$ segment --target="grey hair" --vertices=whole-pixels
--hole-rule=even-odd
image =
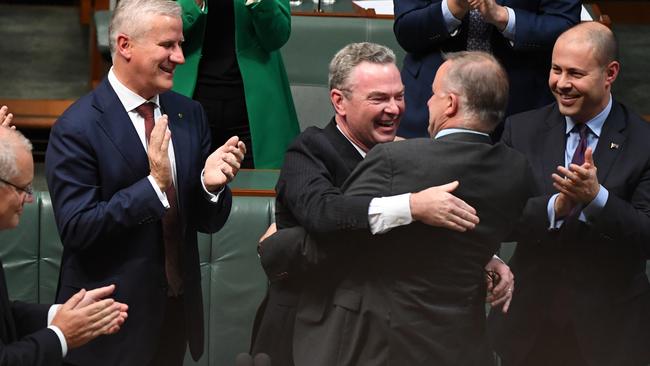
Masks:
[[[461,100],[461,111],[468,117],[480,123],[491,131],[498,125],[504,117],[508,99],[509,87],[507,74],[498,61],[490,54],[483,52],[476,52],[462,51],[458,52],[445,54],[445,59],[450,61],[448,68],[447,77],[444,83],[445,87],[459,96]]]
[[[395,63],[395,54],[390,48],[378,44],[366,42],[354,43],[349,44],[337,52],[329,64],[329,73],[328,77],[329,89],[338,89],[345,90],[348,83],[350,74],[355,67],[363,62],[367,62],[377,64],[384,64]]]
[[[181,7],[177,2],[170,0],[120,0],[116,8],[113,13],[109,27],[109,42],[111,57],[115,58],[117,36],[121,33],[126,34],[135,39],[139,38],[149,30],[149,23],[143,20],[152,15],[162,15],[181,18]]]
[[[32,143],[18,131],[5,127],[0,127],[0,178],[9,181],[14,178],[19,174],[16,158],[16,151],[19,149],[23,149],[29,152],[32,150]],[[5,185],[4,183],[0,182],[0,185]]]

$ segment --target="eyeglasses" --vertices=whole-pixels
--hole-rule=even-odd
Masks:
[[[0,178],[0,182],[1,182],[8,185],[13,187],[14,188],[20,193],[20,192],[24,193],[28,196],[33,196],[33,188],[31,183],[24,187],[20,187],[10,182]]]

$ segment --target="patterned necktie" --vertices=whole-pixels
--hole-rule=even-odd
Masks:
[[[478,10],[472,9],[469,13],[469,17],[467,41],[467,51],[482,51],[491,53],[491,47],[490,40],[492,28],[489,23],[486,22]]]
[[[588,143],[587,139],[589,130],[589,128],[585,123],[581,123],[574,126],[573,130],[577,130],[579,134],[579,142],[573,155],[571,162],[572,164],[581,165],[584,163],[585,157],[585,153]]]
[[[168,286],[168,296],[177,296],[182,293],[182,282],[180,259],[180,251],[182,242],[183,242],[181,233],[176,192],[173,182],[165,191],[165,193],[170,206],[167,210],[162,219],[162,226],[165,255],[165,269]],[[149,143],[149,139],[154,126],[154,104],[150,102],[146,102],[136,108],[139,115],[142,116],[145,122],[145,134],[147,143]]]

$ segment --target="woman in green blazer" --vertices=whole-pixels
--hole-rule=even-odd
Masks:
[[[183,48],[186,60],[185,64],[176,67],[173,90],[199,101],[205,109],[211,126],[213,147],[222,145],[231,135],[238,135],[252,152],[244,166],[252,167],[261,168],[280,168],[286,148],[300,130],[286,74],[279,50],[289,38],[291,25],[290,7],[287,0],[248,0],[213,1],[208,4],[208,0],[177,0],[183,9],[182,15],[185,41]]]

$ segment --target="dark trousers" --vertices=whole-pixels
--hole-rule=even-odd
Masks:
[[[182,295],[178,297],[168,297],[165,308],[165,313],[161,329],[159,334],[158,345],[155,353],[149,365],[152,366],[182,366],[187,346],[187,337],[186,333],[184,308]]]
[[[550,321],[545,328],[539,335],[536,342],[531,350],[522,362],[518,364],[503,362],[502,366],[587,366],[589,365],[583,357],[571,323],[564,324],[563,326],[559,326]]]
[[[212,146],[210,151],[213,151],[224,144],[229,138],[236,135],[242,141],[246,144],[247,152],[241,168],[254,168],[252,140],[250,130],[243,87],[239,90],[238,88],[227,88],[228,93],[224,92],[223,88],[198,82],[195,90],[194,97],[203,107],[206,112],[211,131]]]

